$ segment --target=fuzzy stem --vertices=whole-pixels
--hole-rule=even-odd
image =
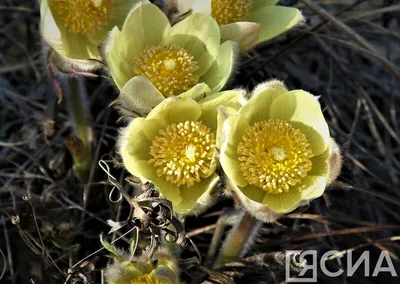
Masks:
[[[81,89],[80,78],[68,77],[68,94],[67,98],[69,107],[70,116],[74,123],[75,131],[78,141],[70,140],[67,145],[73,156],[76,174],[82,183],[87,183],[88,181],[92,164],[92,157],[89,133],[89,125],[88,112],[86,109],[86,93]]]
[[[246,212],[244,212],[239,222],[228,234],[222,248],[219,256],[214,266],[214,268],[220,267],[226,264],[234,261],[243,256],[249,249],[253,243],[254,240],[257,233],[261,227],[262,223],[250,215]]]

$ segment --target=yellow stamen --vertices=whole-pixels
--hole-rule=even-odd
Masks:
[[[159,91],[166,97],[177,95],[190,89],[198,82],[199,78],[194,72],[198,69],[198,65],[193,56],[184,49],[174,44],[162,44],[145,49],[138,58],[135,60],[133,68],[135,74],[140,76],[146,76]]]
[[[220,26],[236,22],[244,21],[247,19],[248,15],[251,10],[253,6],[253,0],[211,0],[211,13],[213,18],[217,21]]]
[[[71,32],[77,34],[82,34],[91,33],[107,26],[112,15],[114,0],[53,0],[51,3],[51,7],[57,14],[67,29]]]
[[[153,274],[144,274],[138,277],[133,280],[130,281],[130,284],[161,284],[160,280],[156,279],[155,279]]]
[[[165,130],[161,130],[154,140],[151,147],[150,152],[153,157],[150,161],[157,169],[158,176],[165,176],[168,181],[178,186],[183,185],[190,187],[196,182],[200,182],[201,178],[205,178],[209,175],[212,159],[214,152],[215,139],[214,135],[207,126],[200,122],[188,121],[175,124],[171,124]]]
[[[312,169],[312,153],[310,145],[305,135],[299,130],[294,128],[290,123],[280,120],[269,120],[265,121],[257,122],[246,131],[237,147],[238,158],[240,162],[241,169],[245,178],[250,184],[261,188],[269,193],[276,194],[289,191],[291,187],[299,183],[306,176],[308,171]]]

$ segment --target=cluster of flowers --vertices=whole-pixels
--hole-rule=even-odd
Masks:
[[[43,39],[60,55],[73,60],[95,59],[104,62],[108,69],[112,81],[120,91],[118,102],[125,113],[136,116],[120,133],[118,147],[126,169],[144,182],[150,181],[163,196],[171,201],[175,212],[185,215],[198,213],[214,201],[220,190],[218,185],[223,183],[225,193],[231,195],[253,216],[264,221],[271,221],[322,195],[326,187],[338,176],[340,169],[340,155],[338,147],[330,137],[328,126],[322,113],[318,98],[302,90],[289,91],[281,82],[274,80],[259,85],[251,92],[239,89],[221,91],[231,77],[237,63],[238,53],[244,53],[256,45],[277,36],[301,22],[301,13],[294,8],[276,6],[277,0],[185,0],[176,2],[177,14],[167,17],[163,11],[148,1],[130,0],[41,0],[41,27]],[[124,274],[128,278],[115,280],[112,272],[109,283],[177,283],[172,278],[157,276],[157,271],[171,271],[172,264],[164,251],[158,254],[163,261],[159,261],[161,268],[151,269],[144,263],[142,271],[131,265],[115,265],[129,272]]]

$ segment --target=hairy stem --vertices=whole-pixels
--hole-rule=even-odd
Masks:
[[[220,267],[226,264],[234,261],[246,254],[246,253],[250,248],[253,243],[254,239],[262,224],[262,223],[250,215],[246,212],[244,212],[236,226],[234,226],[227,236],[217,260],[214,266],[215,268]]]
[[[87,183],[89,178],[92,161],[90,131],[88,115],[89,113],[86,108],[86,95],[81,85],[80,78],[68,77],[68,94],[67,98],[68,102],[70,116],[74,125],[76,138],[68,139],[66,143],[74,158],[75,172],[82,183]]]

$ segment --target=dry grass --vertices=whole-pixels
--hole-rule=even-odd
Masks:
[[[283,79],[289,88],[301,88],[320,96],[332,135],[341,146],[345,161],[340,181],[328,189],[324,198],[312,202],[307,211],[290,214],[275,224],[265,224],[248,256],[287,249],[316,249],[320,251],[337,250],[344,253],[370,251],[372,270],[381,250],[388,251],[399,274],[400,272],[400,212],[400,128],[399,124],[400,98],[400,4],[394,0],[323,0],[316,2],[302,1],[281,1],[300,6],[307,20],[303,26],[255,50],[247,57],[242,59],[242,65],[231,85],[251,88],[258,83],[271,78]],[[108,230],[106,219],[119,220],[125,216],[127,207],[124,203],[113,204],[108,197],[110,187],[101,183],[107,177],[94,162],[90,185],[85,188],[74,178],[72,158],[63,142],[74,133],[65,102],[58,104],[53,82],[47,75],[38,28],[39,10],[36,1],[6,0],[0,6],[0,223],[0,283],[45,283],[63,283],[70,266],[99,248],[98,234]],[[85,79],[93,138],[95,160],[106,154],[115,157],[115,138],[117,131],[117,113],[106,106],[116,98],[115,90],[106,82],[99,79]],[[187,223],[188,230],[201,252],[206,254],[222,206],[218,204],[198,219],[190,218]],[[240,271],[241,278],[235,283],[282,283],[282,272],[246,267]],[[397,279],[390,278],[388,273],[381,273],[378,278],[363,278],[360,270],[351,278],[319,278],[324,283],[396,283]],[[107,263],[101,253],[87,259],[96,266],[96,271],[90,274],[87,266],[81,271],[86,275],[94,275],[92,281],[100,283],[99,269]],[[345,258],[335,258],[327,262],[333,271],[346,266]],[[119,169],[112,169],[113,175],[122,183],[126,174]],[[21,218],[18,227],[12,224],[12,215]],[[28,194],[30,198],[29,202],[21,199]],[[231,206],[230,201],[223,201],[224,205]]]

